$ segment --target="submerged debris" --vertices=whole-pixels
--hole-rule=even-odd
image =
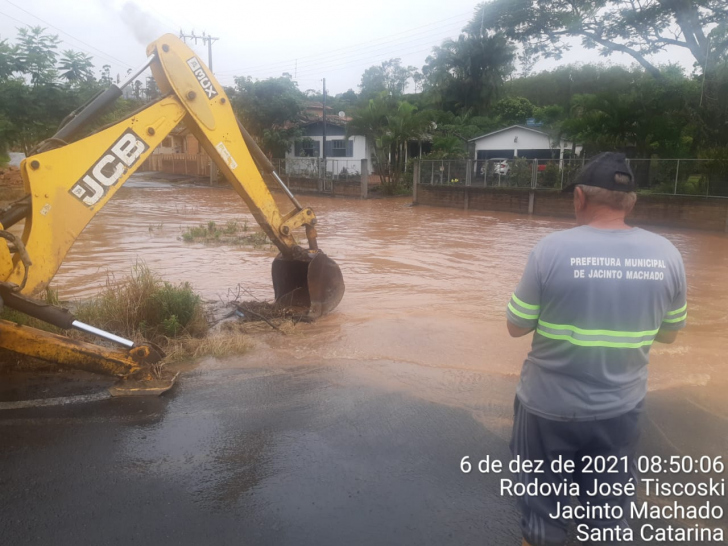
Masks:
[[[221,226],[217,225],[215,221],[210,221],[206,224],[201,224],[194,226],[187,227],[181,234],[181,239],[186,242],[200,242],[206,244],[224,244],[250,246],[254,248],[265,248],[271,246],[271,242],[267,235],[261,231],[250,231],[248,225],[247,221],[239,222],[231,220]]]
[[[297,322],[312,322],[311,318],[307,316],[305,308],[299,307],[291,307],[263,301],[255,301],[239,302],[235,303],[237,317],[244,322],[257,321],[264,321],[274,328],[278,329],[273,321],[290,320]]]
[[[280,303],[265,301],[256,298],[250,290],[239,284],[233,289],[229,289],[225,300],[221,297],[218,304],[211,309],[211,314],[214,318],[213,325],[219,325],[221,329],[248,332],[273,329],[281,333],[287,334],[292,332],[296,324],[300,322],[312,322],[312,318],[308,316],[308,309],[304,307],[282,305]]]

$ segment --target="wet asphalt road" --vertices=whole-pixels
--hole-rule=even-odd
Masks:
[[[115,399],[51,408],[3,410],[0,416],[0,543],[51,545],[108,544],[203,545],[521,545],[515,501],[498,495],[498,476],[460,473],[459,463],[464,454],[508,460],[507,434],[492,432],[465,409],[431,402],[408,393],[353,380],[341,367],[306,367],[282,369],[212,369],[187,372],[171,392],[160,398]],[[644,424],[642,452],[669,455],[686,451],[714,456],[728,452],[726,420],[706,405],[723,402],[720,389],[707,399],[705,389],[660,392],[648,396],[648,416]],[[495,397],[482,405],[507,423],[509,410],[503,402],[513,396],[514,378],[489,378]]]
[[[507,458],[507,444],[491,434],[464,411],[373,388],[332,381],[330,370],[305,368],[272,374],[263,370],[237,369],[187,374],[172,391],[162,398],[118,399],[64,407],[5,411],[0,417],[0,480],[2,511],[0,534],[3,544],[268,544],[272,545],[407,544],[519,544],[515,504],[498,499],[495,479],[459,473],[459,460],[475,446],[485,446],[493,457]]]

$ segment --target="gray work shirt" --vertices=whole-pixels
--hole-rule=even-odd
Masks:
[[[551,234],[540,241],[531,253],[523,276],[508,305],[507,320],[520,327],[535,328],[531,350],[523,366],[516,394],[527,410],[542,417],[558,420],[583,420],[612,418],[633,409],[646,395],[647,369],[649,350],[659,329],[677,330],[684,327],[687,315],[685,270],[680,253],[666,238],[638,228],[619,230],[602,230],[587,226],[583,226]]]

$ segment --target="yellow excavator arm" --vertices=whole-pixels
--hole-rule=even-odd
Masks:
[[[122,86],[114,86],[100,94],[83,109],[72,114],[54,137],[40,144],[35,152],[20,164],[27,196],[0,213],[0,296],[6,305],[30,309],[27,296],[35,294],[47,287],[74,242],[89,222],[172,130],[181,123],[193,133],[222,174],[247,205],[255,219],[280,252],[272,267],[275,296],[278,301],[308,307],[310,315],[319,316],[332,310],[343,297],[344,283],[339,267],[318,248],[316,240],[316,217],[312,209],[302,207],[282,182],[261,150],[236,118],[229,100],[221,86],[194,52],[173,35],[167,34],[148,46],[146,64],[127,79],[127,84],[149,66],[163,97],[121,121],[88,136],[74,141],[88,124],[121,94]],[[282,214],[262,175],[272,183],[279,183],[294,207]],[[5,229],[25,219],[22,237],[14,237]],[[309,248],[300,247],[293,235],[298,228],[304,229]],[[9,334],[0,328],[0,348]]]

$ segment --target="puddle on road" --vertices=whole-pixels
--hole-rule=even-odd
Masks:
[[[348,289],[338,310],[314,324],[300,324],[293,336],[261,335],[258,349],[242,358],[201,362],[201,367],[267,365],[335,365],[377,382],[464,407],[478,407],[503,380],[514,386],[530,341],[511,339],[506,335],[504,309],[533,245],[547,233],[573,225],[567,221],[502,213],[409,206],[409,198],[364,201],[302,196],[301,201],[318,213],[319,245],[341,266]],[[89,296],[103,287],[107,274],[126,275],[136,260],[142,260],[169,281],[190,281],[207,299],[224,299],[239,283],[259,299],[273,299],[270,270],[274,249],[230,246],[213,247],[181,241],[183,228],[213,220],[221,225],[230,220],[246,222],[252,231],[258,228],[242,201],[229,189],[153,184],[138,176],[99,213],[74,245],[53,283],[64,300]],[[650,390],[727,380],[728,293],[724,272],[728,271],[728,238],[724,234],[651,228],[669,238],[683,252],[689,280],[690,324],[675,346],[655,346],[652,352]],[[513,398],[509,387],[507,406]]]

